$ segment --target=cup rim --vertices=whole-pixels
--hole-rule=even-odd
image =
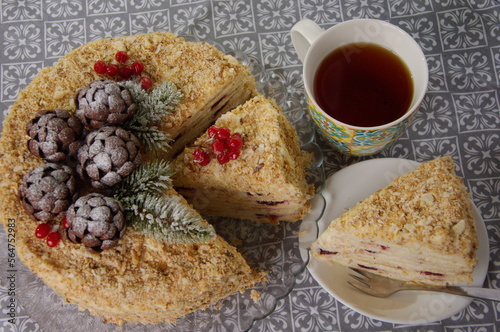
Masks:
[[[329,28],[325,32],[340,25],[348,25],[366,22],[375,22],[389,27],[401,33],[409,38],[408,41],[415,46],[419,53],[418,56],[422,61],[426,69],[424,72],[425,87],[419,96],[414,96],[413,106],[408,109],[402,116],[388,123],[376,126],[368,127],[357,126],[345,123],[329,115],[321,108],[313,97],[312,91],[305,85],[306,69],[305,64],[310,56],[311,52],[310,52],[315,46],[321,42],[323,36],[320,36],[313,42],[308,50],[304,59],[303,72],[304,87],[309,100],[314,104],[316,110],[320,112],[331,121],[336,122],[343,126],[353,130],[357,130],[372,131],[386,129],[401,123],[411,116],[417,111],[427,92],[427,88],[429,77],[429,72],[426,58],[419,44],[405,31],[399,27],[391,23],[382,20],[374,19],[363,19],[353,19],[341,22]],[[410,76],[413,78],[414,75]]]

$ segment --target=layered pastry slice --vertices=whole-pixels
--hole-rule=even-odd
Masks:
[[[307,156],[301,151],[296,132],[276,103],[262,95],[257,95],[243,105],[220,117],[212,127],[179,155],[174,162],[176,173],[173,177],[174,187],[202,214],[210,216],[221,216],[245,219],[261,222],[276,223],[280,221],[295,221],[303,218],[310,208],[309,200],[313,197],[313,187],[307,184],[305,168],[308,160]],[[219,141],[215,131],[225,127],[226,136],[231,137],[221,145],[214,141]],[[237,136],[236,151],[234,154],[231,139]],[[197,159],[200,155],[208,157],[209,161]],[[230,158],[224,159],[225,153],[229,154]]]
[[[349,266],[368,270],[381,275],[410,282],[441,285],[472,282],[476,258],[477,238],[470,197],[461,179],[455,173],[451,157],[445,156],[422,164],[415,170],[393,180],[390,185],[373,194],[333,221],[311,246],[311,252],[316,258]]]

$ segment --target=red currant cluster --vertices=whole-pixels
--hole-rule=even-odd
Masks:
[[[61,236],[57,230],[58,226],[54,226],[47,223],[43,223],[38,225],[35,231],[35,236],[40,239],[46,238],[46,242],[49,247],[53,247],[57,246],[61,239]],[[65,229],[69,227],[65,216],[62,221],[62,227]]]
[[[200,164],[201,166],[205,166],[209,164],[211,160],[211,153],[216,156],[217,161],[221,164],[225,164],[231,160],[237,159],[240,155],[243,144],[241,133],[235,133],[231,134],[230,130],[226,127],[222,127],[218,128],[212,125],[207,131],[209,138],[206,142],[211,142],[209,150],[203,146],[194,150],[193,153],[193,161]]]
[[[111,77],[119,76],[124,79],[128,79],[135,75],[140,75],[144,69],[144,65],[142,62],[138,61],[133,62],[131,65],[125,65],[128,59],[128,55],[125,51],[120,51],[115,54],[115,59],[121,65],[113,64],[108,64],[101,60],[96,61],[94,65],[94,69],[96,73],[103,75],[105,74]],[[152,86],[152,82],[150,78],[143,76],[138,79],[143,89],[146,90],[150,89]]]

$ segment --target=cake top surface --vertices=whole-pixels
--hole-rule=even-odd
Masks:
[[[206,132],[174,160],[174,165],[180,174],[174,175],[175,186],[184,187],[198,186],[205,183],[210,187],[225,187],[229,183],[236,188],[243,190],[248,190],[250,194],[280,191],[287,193],[293,193],[299,190],[310,198],[313,194],[313,188],[305,183],[305,169],[308,157],[302,154],[296,132],[274,100],[259,94],[244,104],[220,117],[215,123],[216,127],[227,127],[231,133],[238,133],[242,135],[243,146],[239,157],[224,164],[215,161],[203,166],[193,161],[193,153],[196,148],[210,144],[210,137]]]
[[[231,56],[226,55],[211,45],[203,42],[189,42],[169,32],[157,32],[155,33],[96,40],[81,46],[62,57],[53,66],[43,68],[26,89],[22,90],[9,112],[2,134],[4,141],[23,136],[25,132],[10,132],[17,128],[10,125],[9,117],[15,117],[23,124],[20,128],[24,131],[24,124],[30,120],[37,111],[44,109],[65,109],[70,110],[75,108],[74,100],[75,92],[94,81],[106,78],[94,72],[93,67],[97,60],[111,61],[118,51],[125,51],[130,57],[144,64],[144,73],[151,78],[154,87],[167,80],[182,90],[183,101],[165,123],[165,129],[174,136],[176,128],[183,119],[189,116],[220,91],[221,86],[230,85],[236,76],[243,75],[250,76],[248,69]]]
[[[334,232],[348,232],[371,241],[379,241],[403,244],[416,244],[429,247],[435,250],[445,253],[458,253],[466,257],[473,257],[477,244],[477,238],[470,197],[461,179],[454,173],[454,165],[450,156],[446,156],[421,164],[418,168],[395,179],[386,187],[373,194],[333,221],[325,233]]]

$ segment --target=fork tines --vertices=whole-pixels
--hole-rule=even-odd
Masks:
[[[370,281],[371,278],[363,271],[359,269],[351,267],[349,267],[350,270],[355,272],[358,274],[350,273],[349,272],[349,276],[355,280],[354,282],[348,281],[347,282],[352,286],[358,289],[363,290],[362,288],[370,288],[370,285],[365,281]]]

